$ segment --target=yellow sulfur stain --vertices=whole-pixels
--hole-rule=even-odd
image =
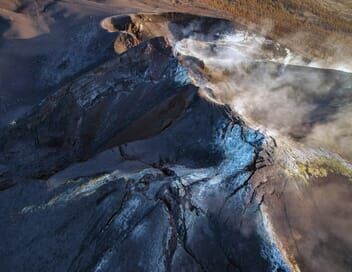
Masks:
[[[327,177],[329,173],[333,173],[341,175],[347,177],[352,182],[352,169],[339,160],[334,158],[321,157],[311,161],[303,162],[305,163],[299,162],[297,163],[298,169],[298,175],[304,178],[305,182],[311,177]]]

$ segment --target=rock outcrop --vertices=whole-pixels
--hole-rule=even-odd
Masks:
[[[6,186],[2,180],[1,215],[1,268],[16,271],[134,271],[270,271],[274,269],[285,269],[285,264],[271,247],[261,218],[260,203],[251,199],[252,191],[249,181],[255,170],[263,139],[261,134],[248,128],[233,115],[229,115],[225,107],[212,105],[197,95],[197,88],[190,84],[187,74],[172,54],[171,49],[163,38],[155,38],[129,50],[124,54],[82,76],[46,99],[28,115],[1,132],[2,174],[13,181],[12,186]]]
[[[200,31],[206,29],[209,34],[198,38],[204,40],[216,38],[219,27],[211,18],[193,21],[193,16],[168,14],[163,16],[143,16],[110,18],[110,31],[119,31],[115,49],[119,54],[110,60],[79,76],[51,94],[24,116],[0,130],[0,257],[0,267],[6,271],[251,271],[327,271],[348,271],[351,261],[347,252],[351,251],[350,236],[344,242],[342,233],[347,236],[352,216],[348,209],[335,214],[336,209],[345,209],[336,201],[329,201],[329,188],[350,205],[351,185],[342,171],[326,171],[326,176],[316,176],[309,170],[305,184],[300,177],[292,175],[279,162],[277,141],[250,127],[226,105],[215,104],[203,98],[188,69],[200,76],[204,76],[205,66],[203,62],[190,56],[175,56],[172,47],[172,39],[187,37],[190,33],[181,30],[192,24]],[[164,37],[159,37],[151,25],[154,19]],[[314,197],[321,201],[325,211],[320,211]],[[335,215],[338,219],[337,230],[331,222]],[[230,27],[229,21],[220,22],[222,26]],[[148,22],[141,33],[141,21]],[[160,23],[169,22],[164,30]],[[321,217],[317,212],[326,212]]]

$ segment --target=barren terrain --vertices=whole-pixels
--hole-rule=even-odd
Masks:
[[[352,68],[351,64],[352,6],[348,0],[230,1],[209,0],[192,1],[112,0],[102,1],[0,0],[0,268],[6,271],[229,271],[237,272],[280,271],[349,271],[352,266],[352,213]]]

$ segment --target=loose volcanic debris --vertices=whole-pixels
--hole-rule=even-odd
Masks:
[[[347,254],[351,248],[350,240],[345,241],[330,225],[334,208],[342,206],[330,201],[324,202],[328,212],[324,217],[312,216],[318,209],[315,200],[326,201],[329,191],[323,187],[344,188],[343,204],[350,209],[351,186],[339,172],[334,177],[343,184],[326,177],[306,183],[288,174],[279,164],[277,153],[279,142],[257,130],[249,127],[229,106],[209,101],[194,83],[192,71],[202,77],[205,67],[201,60],[187,56],[174,56],[172,39],[188,37],[190,31],[180,31],[194,25],[200,33],[206,28],[211,35],[223,26],[230,27],[229,21],[171,13],[162,15],[141,15],[112,17],[101,24],[110,31],[118,31],[115,45],[116,57],[79,76],[47,97],[28,114],[0,130],[0,257],[0,268],[11,271],[265,271],[315,271],[317,266],[325,272],[323,265],[333,271],[335,267],[345,272],[351,266]],[[352,215],[346,210],[344,221],[338,214],[338,231],[347,236],[346,229]],[[165,37],[159,37],[151,26],[168,22]],[[324,244],[323,258],[315,255],[320,242]],[[327,240],[313,235],[310,226],[317,232],[329,235]],[[212,39],[218,36],[206,35],[201,39]],[[309,224],[304,223],[309,214]],[[335,249],[342,255],[334,255]]]

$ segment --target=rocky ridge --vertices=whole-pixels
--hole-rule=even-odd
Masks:
[[[178,38],[186,35],[176,23],[183,22],[183,29],[196,20],[200,32],[206,25],[213,25],[215,19],[187,17],[168,14],[163,16],[140,16],[115,18],[113,31],[121,31],[115,45],[118,56],[82,75],[47,97],[29,113],[1,130],[0,141],[1,245],[1,268],[14,271],[177,271],[301,271],[314,271],[317,266],[325,265],[326,269],[337,268],[344,272],[351,262],[346,254],[351,248],[349,241],[341,241],[341,236],[349,223],[350,213],[335,217],[347,219],[339,224],[340,236],[327,224],[336,205],[333,201],[325,204],[329,212],[324,216],[308,225],[302,220],[296,220],[308,206],[307,213],[312,215],[317,208],[311,200],[316,191],[287,174],[275,161],[276,141],[249,127],[227,106],[214,104],[203,98],[188,73],[189,65],[202,69],[202,63],[188,57],[175,57],[172,48],[172,39],[161,38],[152,26],[156,20],[158,24],[165,24],[161,34]],[[348,204],[351,187],[340,173],[328,173],[337,177],[331,181],[325,180],[324,186],[343,186],[346,193],[342,196]],[[310,253],[319,244],[320,239],[324,242],[325,260]],[[314,237],[308,230],[313,226],[320,231],[321,237]],[[324,199],[329,191],[320,188],[320,199]],[[321,182],[311,175],[313,186],[319,187]],[[301,237],[312,237],[305,243],[297,244]],[[330,238],[338,248],[329,249]],[[149,22],[141,29],[141,20]],[[301,206],[297,209],[293,209],[298,202]],[[300,199],[302,191],[306,197]],[[338,257],[333,252],[341,252]],[[303,189],[295,190],[296,185]]]

